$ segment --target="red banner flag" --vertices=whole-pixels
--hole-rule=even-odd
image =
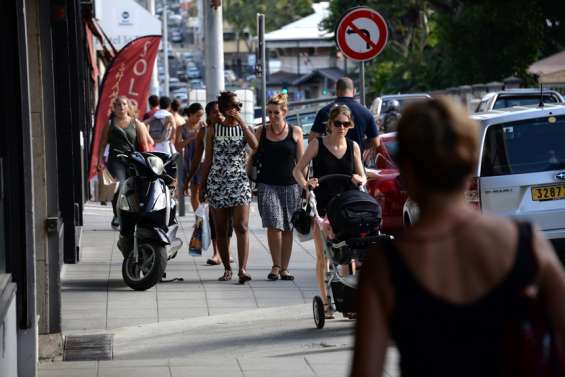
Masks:
[[[144,113],[154,66],[158,51],[161,36],[157,35],[139,37],[130,42],[121,49],[109,66],[103,79],[96,111],[94,136],[92,143],[89,173],[89,179],[97,175],[97,170],[99,155],[100,141],[103,129],[107,127],[113,100],[120,96],[125,96],[136,103],[139,111],[138,118],[141,119]]]

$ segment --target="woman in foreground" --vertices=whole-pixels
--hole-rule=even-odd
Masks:
[[[562,360],[565,334],[565,274],[551,246],[541,233],[526,223],[518,224],[510,219],[481,214],[465,201],[465,191],[475,170],[479,154],[478,126],[461,107],[446,99],[433,99],[407,107],[398,125],[398,164],[410,197],[415,200],[420,209],[420,220],[394,241],[384,243],[372,252],[363,267],[358,297],[359,306],[352,376],[382,376],[387,348],[392,338],[400,354],[400,368],[402,376],[504,376],[519,360],[508,361],[507,324],[521,310],[517,298],[535,286],[561,346]]]

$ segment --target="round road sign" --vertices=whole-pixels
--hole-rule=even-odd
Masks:
[[[342,52],[346,56],[350,59],[358,61],[364,61],[369,60],[377,56],[384,48],[388,39],[388,29],[384,18],[376,11],[370,8],[364,7],[357,7],[348,11],[341,19],[336,29],[335,35],[338,47]]]

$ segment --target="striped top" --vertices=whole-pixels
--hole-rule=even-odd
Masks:
[[[238,126],[226,126],[220,123],[214,125],[215,137],[215,138],[220,139],[231,138],[229,139],[238,138],[242,138],[244,137],[243,130]]]

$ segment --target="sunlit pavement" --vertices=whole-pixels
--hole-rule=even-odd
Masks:
[[[167,278],[180,277],[185,280],[159,284],[146,292],[134,292],[123,283],[121,275],[122,256],[115,244],[119,233],[110,229],[111,207],[90,203],[85,206],[85,222],[81,242],[81,262],[75,265],[65,265],[62,278],[63,322],[63,335],[98,334],[113,334],[112,361],[45,361],[40,364],[40,376],[222,376],[344,376],[348,373],[353,341],[353,321],[342,319],[328,321],[324,330],[315,330],[311,309],[311,299],[317,292],[314,271],[315,252],[312,241],[302,243],[295,241],[289,270],[295,277],[294,281],[268,281],[266,277],[272,264],[267,247],[266,232],[262,229],[256,207],[252,207],[250,219],[250,257],[248,269],[254,280],[241,287],[235,279],[231,282],[217,282],[223,271],[222,266],[208,266],[205,262],[211,254],[211,248],[201,257],[189,257],[187,250],[194,218],[190,211],[180,219],[182,226],[180,234],[185,243],[177,258],[168,263]],[[397,376],[396,366],[385,370],[385,376]],[[235,236],[230,247],[235,260]],[[396,359],[396,353],[390,352],[389,359]]]

